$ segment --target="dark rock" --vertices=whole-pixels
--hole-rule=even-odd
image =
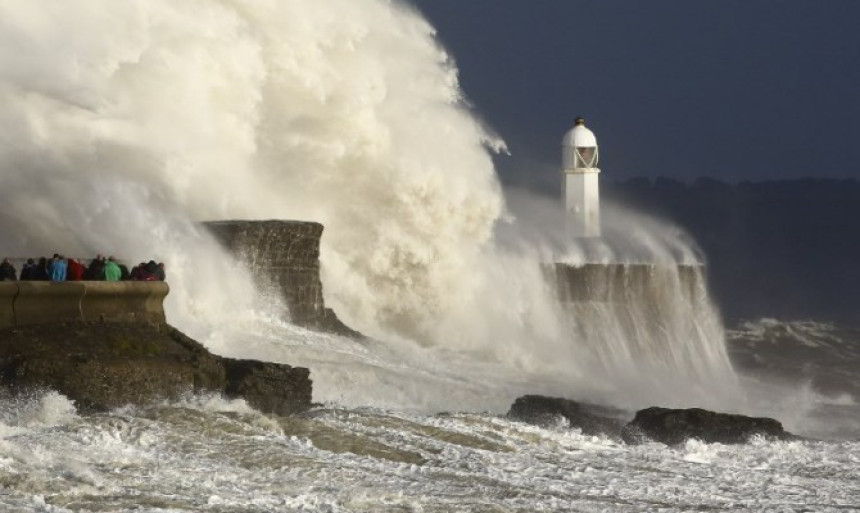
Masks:
[[[230,397],[242,397],[253,407],[264,412],[271,412],[285,415],[306,410],[311,401],[311,390],[308,369],[291,367],[279,364],[249,360],[238,360],[224,359],[227,378],[225,393]]]
[[[55,390],[74,400],[82,411],[101,411],[130,404],[137,405],[167,399],[175,399],[187,392],[213,392],[235,397],[242,396],[253,406],[266,413],[285,414],[306,410],[310,407],[311,383],[308,370],[280,364],[232,360],[211,354],[202,345],[167,324],[135,323],[72,322],[17,327],[0,330],[0,384],[15,392],[47,388]]]
[[[507,415],[511,419],[545,427],[552,427],[560,417],[567,420],[571,428],[579,428],[583,434],[592,435],[605,435],[614,438],[620,438],[621,431],[625,423],[623,411],[603,406],[577,402],[572,400],[534,395],[528,395],[517,398],[511,407]]]
[[[635,418],[622,430],[622,439],[626,442],[632,444],[640,443],[648,439],[671,445],[679,444],[693,437],[707,443],[739,444],[748,442],[749,438],[757,435],[780,440],[796,438],[784,430],[780,422],[770,418],[759,418],[733,414],[718,413],[696,408],[690,409],[671,409],[652,407],[637,412]]]

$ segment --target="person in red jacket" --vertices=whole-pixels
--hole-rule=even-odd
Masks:
[[[85,268],[78,260],[73,258],[69,258],[68,263],[66,281],[81,281],[85,272]]]

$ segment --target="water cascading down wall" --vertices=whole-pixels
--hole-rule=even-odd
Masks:
[[[576,348],[576,366],[615,384],[621,390],[648,389],[648,396],[671,397],[683,401],[689,397],[715,397],[735,385],[735,378],[724,347],[725,336],[718,314],[708,295],[703,265],[659,264],[590,264],[577,265],[557,263],[544,266],[544,277],[555,291],[567,338]],[[292,323],[309,328],[351,335],[357,334],[342,324],[325,304],[320,274],[319,248],[324,226],[314,222],[268,220],[264,221],[221,221],[204,223],[210,232],[245,266],[252,272],[261,286],[268,287],[286,303]]]
[[[554,283],[572,337],[588,342],[581,356],[587,364],[614,376],[616,382],[642,383],[643,379],[658,387],[674,388],[693,387],[695,395],[731,396],[736,380],[724,346],[725,335],[719,315],[709,297],[704,266],[695,264],[642,263],[614,264],[589,263],[580,265],[557,263],[546,267],[548,278]]]

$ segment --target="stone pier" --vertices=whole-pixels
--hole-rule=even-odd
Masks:
[[[220,243],[258,278],[258,284],[264,287],[275,286],[286,302],[293,323],[311,329],[359,338],[360,334],[343,324],[330,308],[326,308],[323,295],[323,287],[320,276],[320,247],[323,225],[315,222],[280,220],[249,221],[245,220],[223,220],[203,223]]]

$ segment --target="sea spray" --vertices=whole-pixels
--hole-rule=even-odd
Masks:
[[[637,213],[613,202],[603,202],[602,239],[569,239],[565,234],[561,206],[558,201],[521,190],[507,191],[510,221],[499,229],[498,243],[509,253],[527,254],[543,263],[547,282],[558,288],[550,291],[561,298],[556,315],[560,322],[561,339],[575,349],[567,358],[553,359],[549,354],[543,355],[542,364],[547,375],[559,376],[574,361],[578,370],[577,393],[595,400],[636,408],[658,403],[665,405],[696,405],[735,411],[747,407],[725,347],[725,332],[718,312],[708,293],[703,256],[693,241],[679,228],[670,223]],[[557,354],[566,354],[552,343],[542,343],[541,348],[550,348]]]
[[[342,1],[320,7],[305,1],[286,2],[194,0],[180,5],[170,2],[69,2],[57,7],[40,2],[9,2],[0,7],[4,26],[2,89],[4,127],[17,127],[2,140],[4,250],[27,254],[41,252],[155,254],[169,262],[174,289],[193,291],[191,274],[207,273],[209,281],[230,277],[229,267],[212,265],[221,258],[193,224],[193,220],[241,218],[293,218],[321,220],[327,227],[323,256],[331,303],[347,318],[371,333],[403,332],[430,342],[435,320],[464,305],[450,292],[464,289],[501,207],[501,195],[485,143],[496,144],[462,103],[454,69],[425,20],[401,4],[374,0]],[[172,302],[170,313],[183,317],[208,316],[204,305],[182,313],[185,302]]]
[[[0,249],[14,255],[113,253],[121,257],[166,261],[172,292],[167,301],[168,319],[192,335],[223,347],[243,348],[243,329],[270,317],[272,310],[243,271],[223,253],[198,223],[206,219],[308,219],[323,222],[322,271],[327,300],[350,325],[410,355],[407,360],[439,372],[450,362],[462,362],[453,375],[487,364],[495,365],[491,383],[526,382],[521,388],[572,395],[595,379],[579,354],[590,342],[573,331],[541,269],[547,252],[521,243],[515,248],[494,238],[494,230],[505,224],[503,195],[492,165],[491,151],[504,146],[472,113],[460,92],[456,69],[423,16],[403,3],[383,0],[273,1],[188,0],[183,2],[83,0],[62,2],[11,0],[0,5],[0,121],[6,127],[0,141]],[[615,244],[600,259],[622,261],[626,253]],[[276,349],[258,358],[283,359]],[[710,337],[708,348],[722,345],[720,337]],[[438,395],[432,390],[415,390],[415,394]],[[561,256],[575,251],[568,242]],[[712,356],[702,351],[703,367]]]

